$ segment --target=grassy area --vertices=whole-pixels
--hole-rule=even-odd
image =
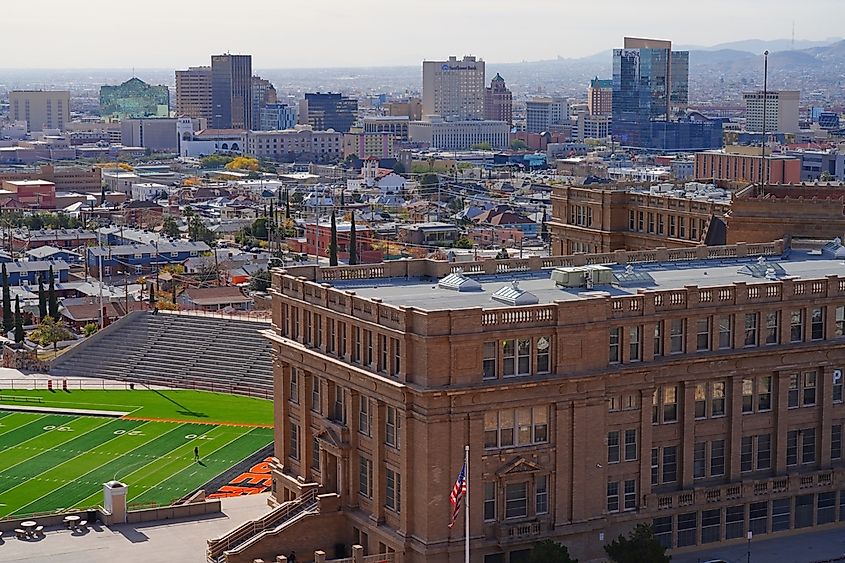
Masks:
[[[102,483],[116,478],[128,484],[128,502],[167,504],[193,491],[263,447],[272,442],[272,429],[246,426],[224,426],[198,422],[177,423],[130,419],[2,411],[0,406],[0,512],[0,516],[20,515],[74,508],[89,508],[102,503]],[[251,404],[234,397],[180,391],[167,394],[191,393],[194,399],[178,396],[174,399],[197,405],[213,402],[225,403],[233,398],[231,409],[205,408],[216,416],[228,416],[242,423],[247,412],[235,410]],[[130,401],[166,418],[176,412],[146,395],[147,399]],[[106,401],[105,395],[121,395],[122,391],[74,391],[66,396],[86,396],[92,401]],[[151,392],[129,391],[123,401],[132,398]],[[194,447],[199,447],[201,460],[194,461]],[[50,401],[67,406],[75,404],[71,401]],[[37,392],[19,392],[32,396]],[[105,404],[94,403],[99,408],[109,405]]]
[[[41,407],[70,408],[130,412],[130,417],[153,420],[199,422],[208,424],[227,423],[261,426],[273,426],[273,402],[268,400],[200,391],[180,390],[72,390],[68,391],[26,390],[0,390],[0,395],[7,396],[40,397],[44,403],[28,403],[7,399],[0,399],[0,411],[3,405],[32,405]]]

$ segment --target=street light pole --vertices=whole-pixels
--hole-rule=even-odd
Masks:
[[[767,130],[766,126],[767,116],[767,101],[768,95],[767,88],[768,58],[769,52],[767,49],[764,53],[764,75],[763,98],[763,112],[762,135],[762,159],[761,163],[762,171],[762,187],[765,188],[767,181],[766,151],[767,139]]]
[[[753,532],[749,530],[747,533],[747,563],[750,563],[751,559],[751,541],[753,536]]]

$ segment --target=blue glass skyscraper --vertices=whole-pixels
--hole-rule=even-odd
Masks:
[[[717,148],[722,146],[722,135],[721,124],[712,122],[700,116],[694,119],[683,115],[688,105],[689,86],[689,53],[685,51],[672,51],[671,42],[647,39],[625,38],[625,47],[613,51],[613,109],[612,133],[614,140],[623,146],[664,152]]]

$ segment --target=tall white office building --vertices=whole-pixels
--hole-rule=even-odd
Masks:
[[[423,115],[438,115],[447,120],[484,120],[485,74],[485,62],[473,56],[465,56],[460,60],[453,56],[446,61],[423,61],[423,92],[422,107]]]
[[[765,104],[766,120],[765,131],[769,133],[797,133],[799,129],[799,107],[800,91],[767,91]],[[745,92],[743,96],[746,106],[746,131],[759,133],[763,132],[764,95],[763,91]]]

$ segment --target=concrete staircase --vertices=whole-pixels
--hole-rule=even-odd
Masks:
[[[271,343],[258,332],[270,328],[269,322],[251,321],[230,318],[161,312],[155,315],[139,311],[128,315],[61,355],[51,365],[50,374],[60,376],[89,376],[144,384],[235,393],[272,398],[272,370]]]

